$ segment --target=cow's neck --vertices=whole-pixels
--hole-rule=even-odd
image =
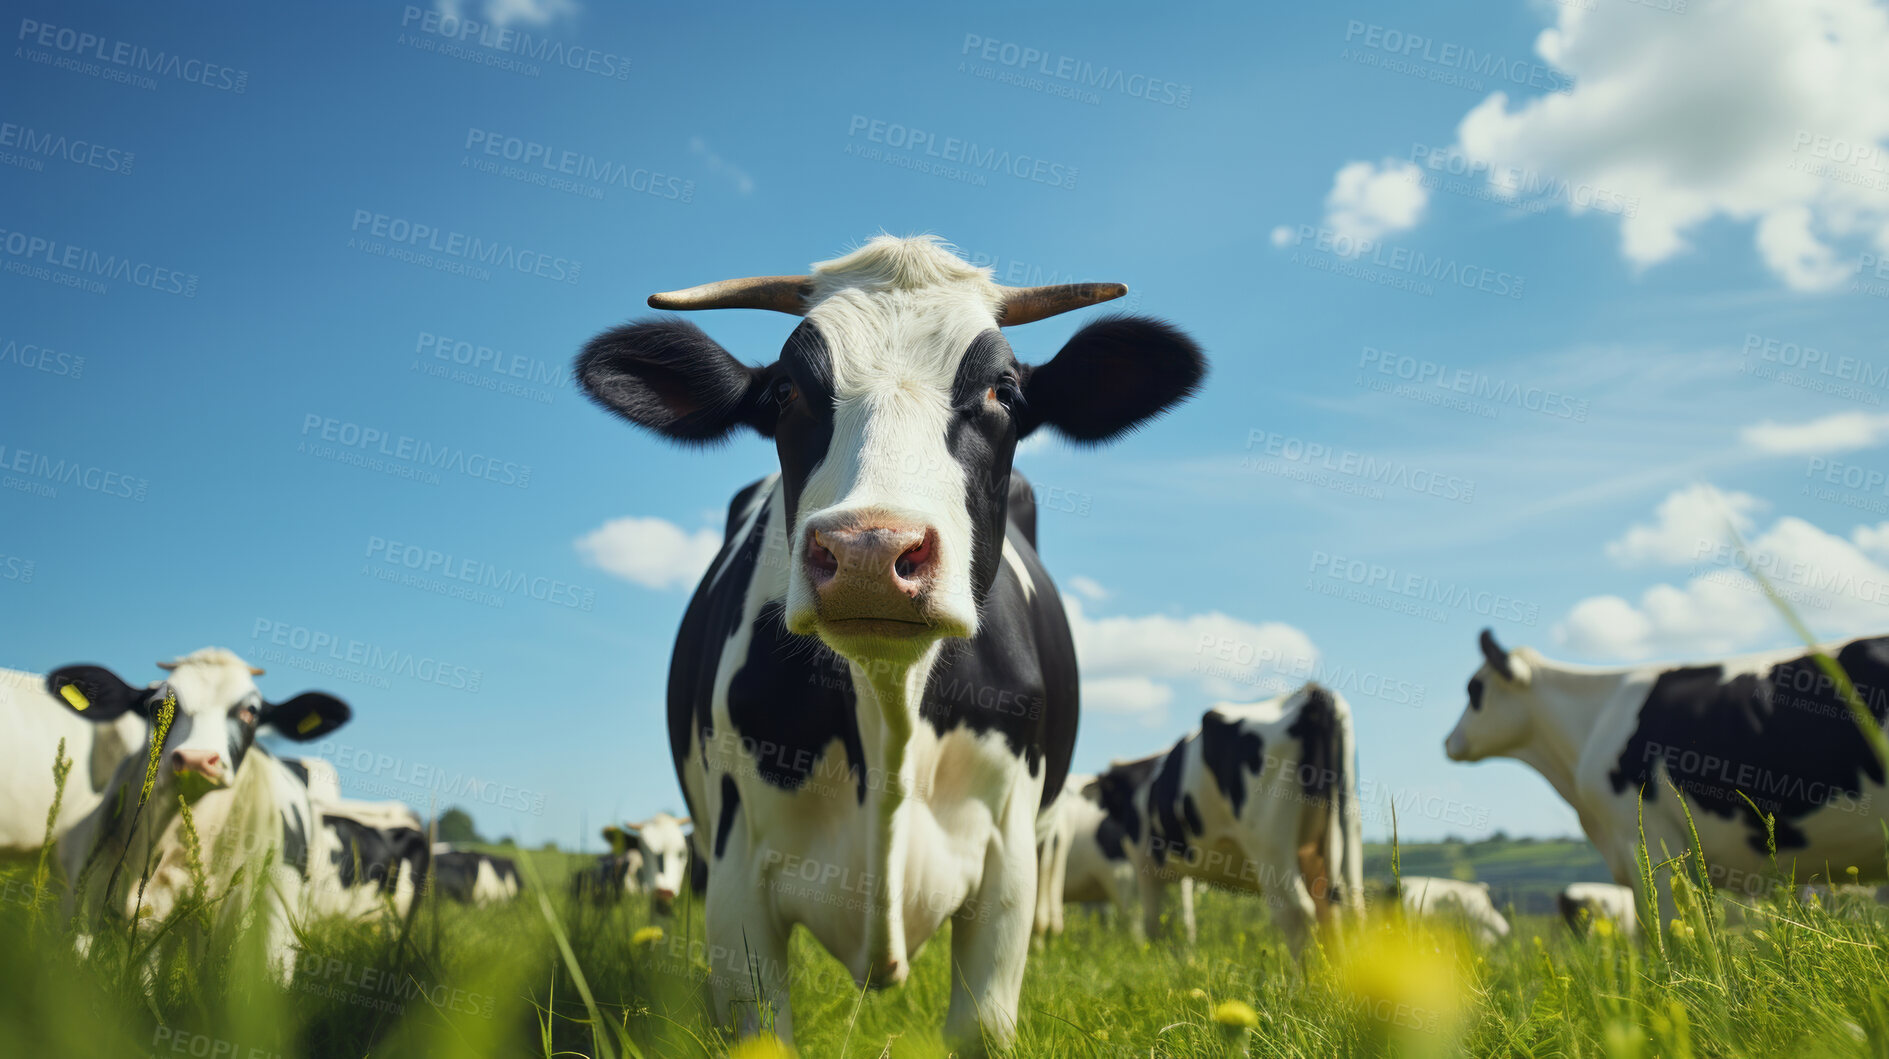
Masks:
[[[1568,803],[1577,805],[1578,766],[1583,750],[1624,674],[1618,671],[1563,670],[1537,663],[1532,669],[1530,702],[1532,710],[1530,733],[1525,743],[1509,755],[1538,770]]]
[[[880,880],[875,897],[881,911],[872,917],[867,950],[874,967],[883,971],[896,968],[907,960],[903,915],[910,801],[923,798],[923,791],[913,789],[919,763],[910,760],[911,741],[920,719],[918,710],[932,669],[939,657],[941,644],[933,643],[911,664],[850,663],[867,780],[867,802],[872,829],[868,845],[872,873]]]

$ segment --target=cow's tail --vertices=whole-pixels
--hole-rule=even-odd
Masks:
[[[1301,774],[1309,803],[1322,809],[1322,820],[1317,821],[1326,876],[1326,898],[1339,918],[1361,919],[1364,909],[1361,815],[1356,802],[1355,748],[1349,705],[1333,692],[1315,683],[1305,686],[1306,697],[1298,724],[1306,759]]]

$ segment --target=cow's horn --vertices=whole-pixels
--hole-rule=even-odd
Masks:
[[[804,275],[748,277],[724,280],[675,291],[653,294],[646,300],[652,308],[675,311],[733,308],[765,309],[798,316],[806,314],[806,301],[812,291],[812,277]]]
[[[166,671],[175,671],[178,667],[180,663],[173,661],[158,661],[156,664],[159,669]]]
[[[1491,629],[1485,627],[1478,638],[1480,648],[1490,666],[1506,679],[1513,680],[1515,675],[1508,652],[1498,644]]]
[[[265,675],[266,671],[264,668],[251,666],[247,668],[251,676],[260,676]]]
[[[998,321],[1000,326],[1012,326],[1032,322],[1077,309],[1122,297],[1129,291],[1125,285],[1117,283],[1078,283],[1033,287],[1004,287],[1004,303]]]

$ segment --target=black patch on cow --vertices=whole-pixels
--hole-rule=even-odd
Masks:
[[[1097,779],[1098,801],[1110,819],[1116,821],[1133,843],[1140,843],[1142,836],[1142,817],[1138,806],[1140,793],[1150,782],[1158,765],[1165,760],[1165,755],[1156,755],[1151,757],[1112,766]]]
[[[332,859],[341,886],[373,885],[383,894],[390,891],[403,872],[418,886],[424,874],[429,847],[425,834],[409,827],[374,828],[342,815],[322,814],[321,824],[336,835],[338,842]]]
[[[980,631],[972,641],[948,641],[930,674],[919,711],[939,736],[961,727],[980,735],[994,732],[1002,735],[1009,751],[1022,757],[1034,776],[1046,761],[1050,765],[1041,806],[1047,807],[1061,790],[1074,740],[1077,708],[1074,650],[1058,594],[1026,541],[1016,534],[1010,541],[1029,572],[1035,588],[1035,598],[1026,600],[1021,582],[1007,564],[997,573],[980,610]]]
[[[1247,798],[1246,774],[1251,771],[1256,777],[1263,767],[1264,738],[1257,732],[1245,730],[1239,722],[1228,718],[1215,710],[1209,710],[1202,716],[1201,737],[1202,763],[1228,801],[1236,818],[1240,817]]]
[[[721,806],[715,835],[714,856],[719,860],[723,856],[739,805],[739,790],[732,777],[725,773],[721,778]]]
[[[1482,697],[1484,690],[1484,684],[1480,677],[1474,677],[1468,682],[1467,689],[1468,701],[1470,710],[1480,710],[1482,706]]]
[[[743,365],[694,324],[674,317],[648,319],[606,331],[589,341],[573,366],[576,381],[595,403],[627,421],[684,444],[709,445],[725,440],[733,429],[745,424],[765,436],[772,433],[775,416],[768,399],[768,371]]]
[[[1007,509],[1013,486],[1012,463],[1017,435],[1015,418],[1021,405],[1020,369],[1005,338],[993,328],[974,339],[959,362],[950,397],[954,413],[947,426],[944,444],[963,475],[968,516],[973,533],[970,570],[974,604],[982,609],[997,572],[1007,524]],[[993,391],[1001,395],[997,401],[987,397]]]
[[[785,404],[773,404],[777,418],[774,434],[781,472],[781,485],[787,527],[795,526],[801,489],[829,451],[834,424],[835,402],[831,352],[825,337],[811,321],[804,321],[789,337],[774,368],[775,378],[792,382],[797,395]]]
[[[1809,838],[1795,823],[1842,797],[1858,798],[1865,780],[1881,785],[1885,774],[1834,685],[1807,655],[1781,664],[1762,674],[1741,674],[1725,682],[1722,666],[1672,669],[1659,675],[1641,708],[1637,725],[1608,776],[1614,792],[1643,791],[1646,803],[1668,794],[1655,778],[1655,763],[1665,760],[1667,773],[1692,808],[1728,819],[1744,818],[1753,850],[1765,850],[1765,827],[1738,792],[1742,791],[1762,810],[1775,816],[1778,849],[1804,848]],[[1889,712],[1889,637],[1854,640],[1835,655],[1879,727]]]
[[[784,626],[785,601],[775,600],[763,605],[752,626],[745,663],[732,675],[727,692],[727,714],[740,738],[741,754],[753,754],[755,771],[763,781],[787,791],[796,791],[806,784],[836,741],[847,756],[847,772],[854,781],[858,800],[863,804],[865,793],[864,753],[857,723],[854,688],[848,664],[816,641],[789,633]],[[829,765],[821,769],[823,779],[838,779]]]
[[[304,787],[309,783],[309,771],[305,763],[298,759],[277,759],[293,773]]]
[[[1305,697],[1293,722],[1286,730],[1288,735],[1298,740],[1301,746],[1299,778],[1302,792],[1309,798],[1322,801],[1337,787],[1344,787],[1340,782],[1346,766],[1341,759],[1340,721],[1335,700],[1331,692],[1316,684],[1309,684],[1302,690]]]
[[[1204,354],[1192,338],[1168,323],[1148,317],[1114,316],[1097,320],[1078,331],[1050,362],[1026,370],[1024,407],[1020,410],[1017,437],[1026,436],[1040,425],[1051,425],[1072,441],[1092,443],[1104,442],[1156,417],[1188,398],[1199,389],[1207,370]]]
[[[463,903],[469,903],[473,900],[478,871],[481,864],[490,864],[496,876],[502,881],[517,878],[516,865],[507,858],[483,853],[464,851],[453,851],[433,855],[432,860],[433,894]]]
[[[1184,794],[1182,800],[1185,820],[1190,834],[1196,835],[1203,834],[1205,829],[1192,793]]]
[[[293,811],[282,811],[279,816],[282,834],[282,864],[306,876],[309,868],[308,855],[308,837],[301,814]]]
[[[1121,861],[1126,859],[1128,855],[1126,846],[1130,839],[1122,824],[1111,816],[1105,816],[1097,828],[1095,839],[1105,858],[1111,861]]]
[[[1188,858],[1191,848],[1181,817],[1181,786],[1184,772],[1187,738],[1183,737],[1174,746],[1165,758],[1149,789],[1150,850],[1156,865],[1164,864],[1169,852],[1177,853],[1184,859]]]

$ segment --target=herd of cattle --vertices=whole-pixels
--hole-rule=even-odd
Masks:
[[[787,942],[800,926],[870,988],[902,983],[915,953],[949,920],[952,973],[946,1036],[970,1048],[1011,1040],[1031,938],[1061,931],[1064,902],[1113,904],[1133,928],[1156,935],[1169,883],[1180,885],[1180,922],[1191,939],[1194,884],[1260,893],[1295,952],[1317,931],[1334,946],[1365,907],[1352,710],[1341,696],[1314,683],[1262,703],[1218,703],[1170,749],[1087,777],[1068,774],[1078,715],[1076,650],[1055,584],[1038,555],[1032,489],[1011,465],[1019,441],[1046,427],[1081,445],[1109,442],[1187,400],[1205,380],[1206,358],[1186,333],[1150,317],[1110,316],[1083,326],[1051,359],[1031,365],[1013,353],[1007,329],[1123,295],[1119,284],[1003,288],[934,239],[882,237],[807,274],[728,280],[650,297],[655,309],[761,308],[802,318],[773,362],[752,367],[678,316],[647,319],[601,333],[577,357],[576,379],[593,401],[628,422],[685,445],[713,444],[744,428],[774,442],[779,470],[734,494],[722,547],[686,608],[666,684],[669,744],[689,816],[605,829],[613,850],[575,880],[577,892],[606,900],[640,892],[664,915],[685,884],[702,893],[711,991],[719,1017],[791,1037]],[[1884,771],[1833,678],[1801,649],[1694,666],[1576,667],[1501,646],[1485,630],[1464,713],[1444,746],[1454,761],[1512,757],[1537,769],[1574,808],[1616,881],[1568,888],[1561,902],[1570,924],[1664,922],[1671,909],[1635,908],[1640,838],[1658,858],[1697,845],[1717,886],[1773,879],[1771,852],[1801,880],[1883,866]],[[405,806],[343,800],[325,762],[274,758],[254,740],[259,729],[307,742],[347,721],[348,706],[319,692],[268,703],[243,660],[208,649],[167,664],[167,679],[137,688],[95,665],[10,680],[0,704],[31,766],[1,773],[0,847],[37,849],[55,806],[47,763],[61,737],[75,763],[53,826],[72,890],[130,907],[126,888],[84,883],[101,864],[157,864],[141,901],[161,907],[188,894],[191,875],[177,805],[194,794],[195,827],[227,818],[269,850],[281,900],[270,927],[287,968],[289,909],[354,916],[428,892],[484,903],[518,893],[510,861],[437,846]],[[1487,941],[1509,932],[1482,884],[1406,877],[1397,899],[1410,914],[1456,916]],[[1828,646],[1877,725],[1889,711],[1889,637]],[[141,799],[151,718],[175,702],[155,794]]]

